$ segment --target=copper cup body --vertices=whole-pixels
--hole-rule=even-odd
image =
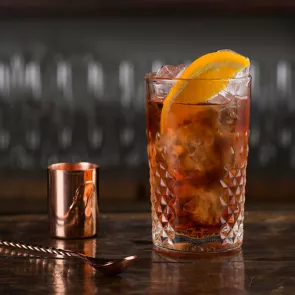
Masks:
[[[69,239],[86,238],[95,236],[97,232],[98,206],[98,185],[99,167],[94,164],[83,162],[78,163],[60,163],[54,164],[48,167],[48,179],[47,183],[48,189],[48,211],[51,236],[59,238]]]

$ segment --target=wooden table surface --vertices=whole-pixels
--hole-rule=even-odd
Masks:
[[[61,248],[77,250],[92,256],[114,258],[123,255],[137,255],[138,259],[127,272],[116,277],[110,278],[104,277],[90,267],[77,260],[30,257],[25,257],[24,253],[13,251],[7,248],[0,248],[0,294],[101,294],[231,294],[295,294],[295,220],[294,207],[281,209],[274,205],[273,209],[263,210],[248,210],[246,215],[244,244],[242,253],[232,257],[214,258],[209,260],[189,261],[173,261],[161,256],[154,251],[151,240],[151,227],[150,214],[144,213],[126,214],[100,214],[100,232],[96,239],[66,241],[49,238],[48,232],[47,217],[43,215],[0,216],[0,239],[5,240],[14,240],[37,244],[43,244]]]

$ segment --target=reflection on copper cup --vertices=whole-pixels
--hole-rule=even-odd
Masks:
[[[69,239],[91,237],[96,235],[97,229],[98,205],[98,183],[99,169],[98,165],[84,162],[79,163],[60,163],[54,164],[48,167],[48,180],[47,184],[48,190],[48,209],[50,228],[50,233],[53,237]]]

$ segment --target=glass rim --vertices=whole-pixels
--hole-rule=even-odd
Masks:
[[[80,172],[85,171],[98,169],[100,168],[99,165],[93,163],[87,162],[72,162],[74,163],[66,162],[61,162],[59,163],[55,163],[50,165],[47,169],[50,171],[61,171],[64,173]]]
[[[242,77],[234,78],[219,78],[207,79],[201,78],[201,79],[197,77],[198,78],[170,78],[160,77],[156,77],[156,72],[148,72],[144,77],[145,80],[167,81],[209,81],[215,82],[226,81],[241,81],[239,82],[250,80],[252,79],[252,76],[250,74],[246,76]]]

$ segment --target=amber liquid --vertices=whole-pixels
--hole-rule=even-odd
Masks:
[[[164,130],[160,130],[163,102],[147,101],[147,128],[152,210],[153,228],[153,240],[155,245],[174,250],[204,252],[214,252],[238,247],[242,242],[247,159],[248,153],[249,99],[234,99],[226,105],[197,105],[173,104],[169,112]]]

